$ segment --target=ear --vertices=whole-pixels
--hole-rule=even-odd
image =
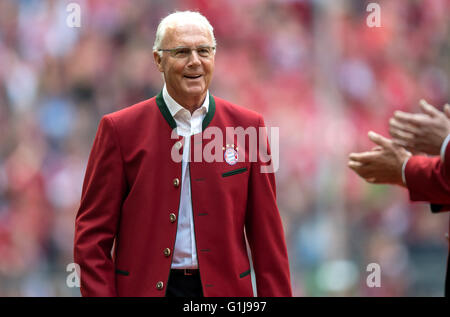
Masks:
[[[162,59],[158,53],[159,52],[154,51],[153,54],[154,59],[156,64],[159,71],[162,72],[164,71],[162,65]]]

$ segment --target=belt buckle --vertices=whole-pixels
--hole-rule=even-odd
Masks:
[[[191,269],[184,269],[184,274],[185,276],[189,276],[193,275],[193,272],[192,274]]]

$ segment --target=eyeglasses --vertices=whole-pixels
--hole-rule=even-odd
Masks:
[[[158,51],[169,52],[170,56],[175,58],[182,59],[189,57],[192,53],[192,50],[196,50],[198,55],[203,58],[207,58],[211,57],[214,53],[216,47],[208,46],[203,46],[192,49],[188,47],[178,47],[171,49],[158,49]]]

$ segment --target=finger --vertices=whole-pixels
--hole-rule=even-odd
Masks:
[[[388,147],[392,144],[391,140],[388,139],[372,131],[369,131],[368,135],[370,140],[376,144],[384,148]]]
[[[384,149],[382,147],[377,145],[378,146],[376,146],[371,149],[372,153],[374,151],[380,151]]]
[[[417,127],[408,123],[403,123],[399,121],[394,118],[391,118],[389,121],[390,128],[394,130],[398,130],[406,132],[417,135],[420,134],[420,130],[416,128]]]
[[[352,153],[349,156],[350,161],[355,161],[361,163],[369,163],[375,160],[377,156],[381,155],[379,153],[370,151],[371,152]]]
[[[433,106],[428,103],[423,99],[422,98],[419,102],[421,110],[426,114],[427,114],[431,117],[434,117],[438,115],[439,114],[439,110],[438,110]]]
[[[381,179],[379,179],[375,177],[369,179],[372,181],[370,183],[375,185],[379,185],[386,184],[389,182],[384,181]]]
[[[370,168],[366,165],[359,162],[351,161],[348,162],[348,167],[354,171],[357,175],[366,180],[368,179],[366,178],[373,178],[373,174],[371,173],[370,172]]]
[[[364,178],[366,181],[371,182],[375,182],[380,176],[380,171],[379,171],[375,168],[369,165],[363,165],[360,167],[353,167],[352,170],[357,173],[360,177]]]
[[[398,140],[394,139],[393,138],[393,142],[395,146],[404,148],[408,153],[412,155],[413,154],[417,155],[421,152],[415,148],[415,144],[408,144],[403,141]]]
[[[395,111],[394,114],[394,118],[399,121],[405,123],[416,126],[420,126],[424,123],[424,119],[425,119],[423,114],[413,114],[400,111]]]
[[[448,119],[449,117],[450,119],[450,106],[448,103],[444,105],[444,112]]]
[[[392,141],[394,145],[399,146],[405,148],[407,148],[411,146],[406,142],[404,140],[393,138]]]
[[[347,162],[347,164],[349,168],[354,169],[355,171],[362,167],[363,165],[363,163],[357,161],[351,160]]]
[[[417,151],[416,146],[414,143],[408,143],[401,140],[393,139],[393,142],[394,146],[403,148],[404,149],[408,152],[411,152],[418,153],[418,149]]]
[[[351,169],[357,174],[361,177],[363,177],[362,174],[364,174],[364,168],[362,163],[354,161],[349,161],[347,164],[347,166]]]
[[[403,141],[407,143],[408,143],[412,142],[415,138],[414,134],[397,129],[393,128],[390,128],[389,131],[390,134],[393,138],[394,139]]]

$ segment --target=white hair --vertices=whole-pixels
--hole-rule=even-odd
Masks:
[[[213,41],[213,46],[216,47],[216,41],[214,35],[212,26],[205,16],[204,16],[198,12],[188,11],[177,11],[170,14],[161,20],[157,28],[155,40],[153,47],[153,52],[157,52],[161,57],[163,53],[157,50],[161,48],[161,44],[165,36],[166,31],[169,27],[173,27],[177,25],[184,24],[192,24],[197,25],[201,27],[205,27],[209,32]]]

